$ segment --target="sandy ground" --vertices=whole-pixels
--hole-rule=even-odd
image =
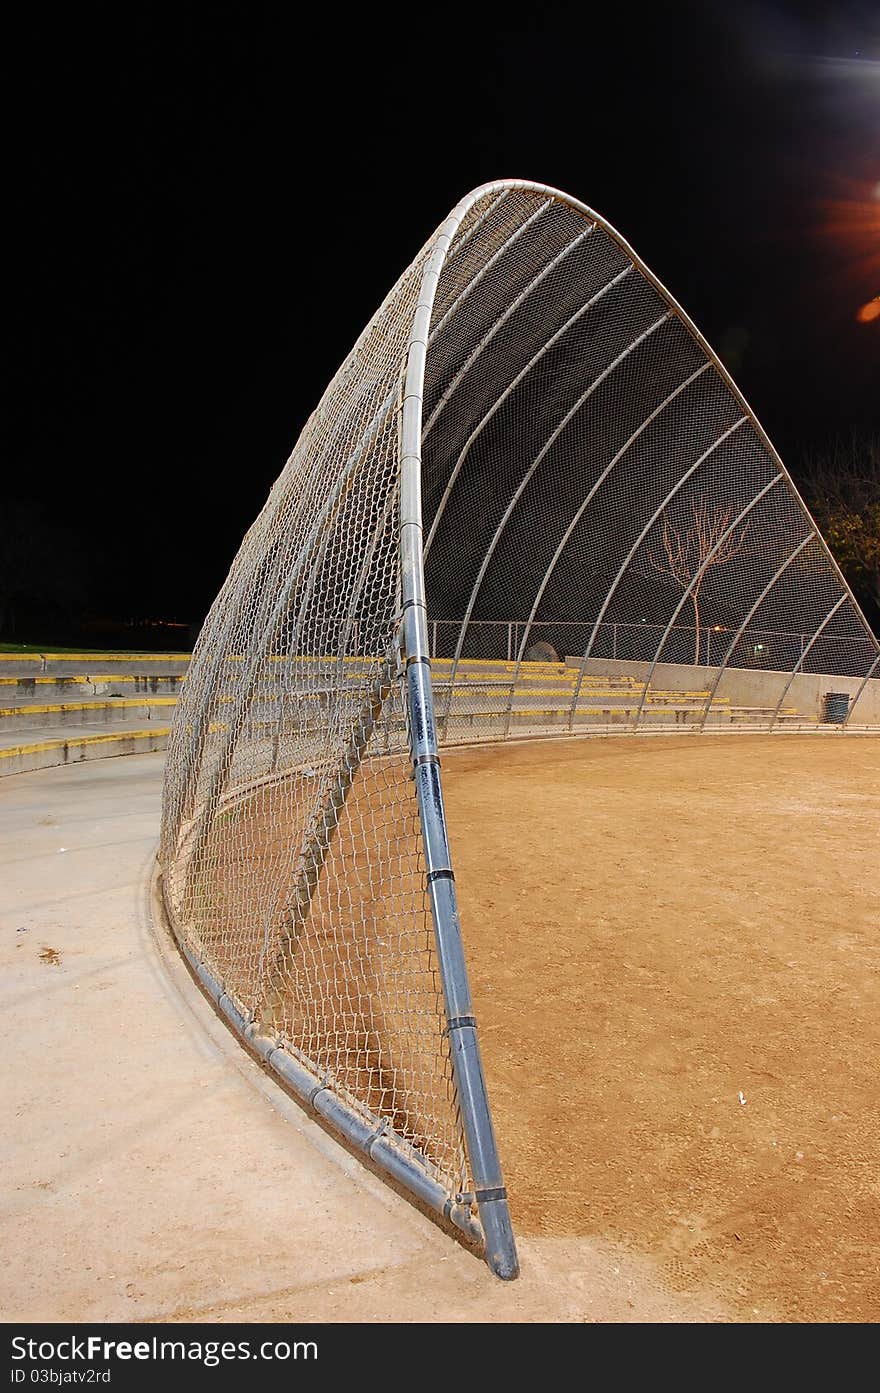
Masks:
[[[534,742],[444,755],[445,787],[467,947],[490,1091],[518,1233],[611,1241],[653,1262],[669,1291],[711,1294],[743,1319],[876,1321],[880,1316],[880,865],[880,739],[755,736]]]
[[[258,1069],[197,991],[174,949],[148,919],[147,888],[158,828],[162,755],[145,755],[17,776],[0,782],[0,987],[3,1009],[3,1104],[0,1317],[6,1320],[144,1320],[672,1321],[879,1318],[880,1151],[875,1063],[878,1043],[877,844],[880,739],[738,738],[561,741],[445,754],[444,769],[477,1012],[519,1240],[523,1277],[506,1285],[341,1149]]]
[[[0,1319],[7,1321],[548,1321],[725,1320],[728,1307],[701,1294],[670,1292],[650,1260],[594,1238],[523,1237],[521,1280],[502,1285],[481,1262],[375,1177],[328,1136],[253,1063],[195,986],[176,950],[149,919],[148,892],[158,831],[163,757],[149,753],[0,779],[0,1098],[5,1124],[0,1142]]]

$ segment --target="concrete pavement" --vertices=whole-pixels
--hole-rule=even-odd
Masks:
[[[0,1317],[6,1321],[297,1320],[529,1321],[725,1319],[725,1311],[699,1293],[675,1294],[662,1287],[650,1260],[586,1238],[521,1240],[522,1279],[508,1286],[373,1175],[323,1131],[250,1060],[195,986],[176,950],[150,918],[149,883],[158,832],[163,755],[155,753],[25,773],[0,781],[0,948],[4,1046],[2,1174],[4,1191]]]

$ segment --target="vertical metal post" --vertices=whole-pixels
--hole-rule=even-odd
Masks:
[[[599,373],[559,421],[523,475],[498,524],[490,543],[485,552],[466,607],[453,660],[453,674],[456,669],[479,592],[494,554],[509,521],[530,481],[562,433],[599,386],[637,347],[669,320],[672,311],[667,311],[636,338]],[[627,272],[621,272],[598,291],[567,321],[566,328],[600,300]],[[476,435],[503,399],[503,394],[470,438],[456,466],[458,468]],[[528,366],[532,365],[560,335],[562,331],[557,331]]]
[[[401,583],[409,740],[419,809],[431,907],[447,1020],[446,1028],[479,1215],[485,1238],[486,1261],[497,1276],[508,1280],[518,1276],[518,1259],[490,1112],[471,1001],[444,812],[427,639],[421,488],[421,441],[424,371],[430,318],[439,275],[458,222],[454,213],[439,235],[425,270],[409,343],[401,413]]]
[[[873,674],[880,665],[880,655],[879,653],[869,668],[854,696],[851,702],[847,716],[841,729],[845,729],[851,719],[854,709]]]
[[[769,727],[770,733],[774,730],[784,701],[793,683],[795,677],[802,667],[804,659],[811,650],[839,608],[850,597],[847,590],[838,599],[814,634],[809,643],[804,649],[797,663],[792,671],[776,705]]]
[[[580,233],[559,252],[552,260],[545,264],[516,297],[508,303],[501,315],[493,322],[488,330],[460,367],[446,388],[422,427],[424,438],[429,435],[441,413],[452,396],[460,382],[513,313],[552,272],[596,227],[592,224]],[[441,500],[441,510],[445,501]]]
[[[652,423],[665,411],[666,407],[713,365],[707,361],[673,390],[641,423],[600,473],[575,512],[557,546],[556,550],[538,589],[525,628],[523,640],[518,644],[517,670],[515,680],[527,646],[530,632],[549,581],[578,523],[595,495],[608,477],[624,457],[635,442]],[[617,657],[617,633],[615,625],[613,632],[613,657]]]
[[[443,494],[435,512],[424,548],[424,554],[428,555],[453,488],[474,444],[512,393],[571,327],[608,291],[631,272],[633,268],[629,265],[602,288],[601,292],[579,307],[542,346],[508,384],[481,418],[470,434],[452,469]],[[564,252],[546,267],[540,278],[587,235],[591,228],[568,245]],[[426,434],[446,399],[445,395],[435,408],[431,419],[424,429]],[[506,312],[496,323],[500,325],[507,316]],[[514,300],[508,310],[512,310],[518,302]],[[474,354],[464,366],[469,367]]]
[[[685,603],[698,585],[717,554],[727,540],[743,522],[758,502],[780,482],[783,476],[777,473],[750,501],[720,535],[701,563],[683,592],[668,622],[657,647],[650,667],[633,722],[633,730],[638,726],[653,676],[668,638]],[[707,624],[707,654],[710,629]],[[699,636],[699,625],[695,631]]]
[[[662,513],[688,480],[727,438],[749,420],[748,416],[742,416],[716,439],[713,443],[678,479],[642,529],[619,568],[615,579],[607,593],[593,626],[583,658],[573,696],[569,728],[573,728],[574,714],[582,683],[587,661],[602,622],[617,588],[637,551]]]
[[[778,568],[756,599],[740,625],[723,656],[702,712],[700,727],[700,732],[704,730],[713,701],[725,669],[741,638],[746,631],[749,623],[767,596],[787,569],[808,544],[816,538],[816,532],[809,532]]]

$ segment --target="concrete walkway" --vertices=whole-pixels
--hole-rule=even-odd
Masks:
[[[726,1319],[711,1299],[664,1290],[650,1261],[589,1239],[531,1239],[520,1243],[523,1277],[508,1286],[366,1170],[321,1130],[252,1063],[198,991],[172,945],[151,925],[148,890],[159,819],[163,755],[146,754],[18,775],[0,781],[0,945],[4,1043],[2,1172],[4,1188],[0,1317],[6,1321],[221,1320],[614,1321]]]

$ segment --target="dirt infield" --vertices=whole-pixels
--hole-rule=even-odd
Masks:
[[[711,1293],[750,1319],[880,1320],[880,857],[880,738],[747,737],[552,741],[443,752],[445,791],[477,1016],[515,1223],[521,1234],[608,1238],[652,1259],[671,1291]]]

